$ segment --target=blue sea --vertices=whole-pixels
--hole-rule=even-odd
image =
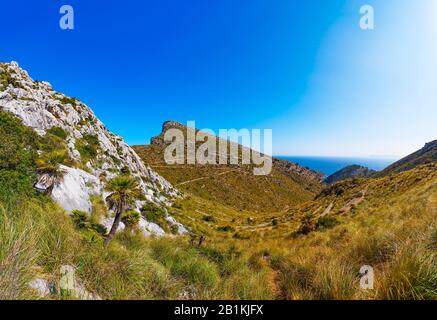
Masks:
[[[365,158],[357,158],[335,157],[318,157],[296,156],[275,156],[278,158],[291,161],[296,163],[304,167],[307,167],[313,170],[321,172],[327,176],[347,166],[356,164],[367,167],[374,170],[381,170],[399,159],[390,158],[392,159]]]

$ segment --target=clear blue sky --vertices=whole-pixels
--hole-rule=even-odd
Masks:
[[[275,0],[205,0],[97,1],[15,0],[2,2],[0,25],[0,61],[17,60],[35,79],[50,81],[55,89],[78,98],[90,106],[109,129],[121,135],[131,144],[147,143],[150,137],[158,133],[163,121],[171,119],[183,122],[194,119],[199,128],[272,128],[274,154],[355,156],[384,155],[405,155],[437,137],[437,0],[387,0],[381,1],[359,0],[311,0],[307,1]],[[366,3],[374,4],[376,30],[363,32],[359,27],[359,7]],[[59,28],[59,8],[65,3],[75,8],[75,31],[64,31]]]

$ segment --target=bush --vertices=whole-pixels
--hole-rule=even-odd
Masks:
[[[121,174],[125,175],[129,175],[131,174],[130,170],[127,166],[123,166],[121,170],[120,171]]]
[[[39,137],[33,130],[23,125],[20,119],[9,113],[0,110],[0,169],[15,170],[28,173],[28,172],[33,170],[34,164],[34,160],[36,157],[36,151],[38,147]]]
[[[100,144],[97,136],[93,135],[84,135],[82,139],[78,139],[76,140],[75,147],[79,152],[83,161],[88,161],[96,158],[99,150],[100,150]]]
[[[317,220],[316,227],[318,229],[328,229],[333,227],[340,223],[338,221],[335,217],[331,216],[325,216]]]
[[[308,214],[302,217],[300,226],[298,232],[297,230],[297,234],[301,234],[305,235],[311,232],[316,230],[316,225],[312,218],[312,215]]]
[[[77,228],[95,232],[101,235],[105,235],[107,231],[105,227],[102,225],[98,223],[93,222],[87,213],[83,211],[77,210],[73,210],[72,213],[72,219]]]
[[[215,223],[216,221],[215,217],[210,215],[206,215],[205,217],[204,215],[202,219],[207,222],[211,222]]]
[[[71,97],[64,96],[64,97],[59,100],[61,104],[65,105],[68,104],[72,104],[70,105],[75,106],[76,103],[76,99]]]
[[[72,217],[73,221],[77,227],[81,228],[85,227],[86,224],[88,219],[88,215],[86,212],[78,210],[73,210],[72,213]]]
[[[150,222],[155,223],[159,225],[165,222],[163,221],[168,222],[165,220],[166,214],[165,210],[155,204],[151,202],[147,202],[141,209],[141,213],[146,220]]]
[[[63,140],[66,140],[67,136],[68,138],[68,133],[63,129],[60,127],[52,127],[46,131],[47,133],[59,138]]]
[[[139,212],[135,210],[128,210],[124,212],[121,218],[121,220],[126,226],[127,227],[134,227],[138,225],[139,221],[141,216]]]
[[[6,112],[0,111],[0,202],[5,205],[5,209],[16,206],[20,202],[35,194],[32,186],[36,178],[36,167],[35,162],[39,141],[39,136],[31,129],[23,125],[21,121],[13,115]]]
[[[234,232],[235,230],[232,226],[226,225],[228,226],[221,226],[217,228],[218,231],[227,232]]]
[[[0,74],[0,88],[6,88],[10,85],[11,85],[15,88],[22,88],[22,87],[21,83],[11,76],[13,75],[7,71]]]
[[[62,164],[66,164],[68,157],[68,153],[64,150],[60,151],[55,151],[47,153],[42,155],[42,157],[36,160],[37,167],[39,172],[46,173],[50,173],[57,170],[58,166]]]
[[[170,231],[173,235],[175,235],[179,234],[179,229],[178,225],[174,224],[172,226],[171,224]]]

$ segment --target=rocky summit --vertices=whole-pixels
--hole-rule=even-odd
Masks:
[[[363,166],[357,165],[350,165],[336,172],[329,176],[325,179],[325,182],[329,184],[335,183],[335,182],[351,178],[366,178],[371,176],[377,172],[375,171]]]

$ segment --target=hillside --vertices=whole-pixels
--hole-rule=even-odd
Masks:
[[[270,175],[262,176],[255,176],[252,171],[254,165],[171,165],[167,165],[164,160],[164,150],[167,145],[163,138],[165,131],[171,128],[181,128],[185,133],[186,129],[184,125],[170,121],[164,124],[161,134],[151,139],[151,145],[143,146],[134,146],[133,148],[144,161],[148,165],[182,191],[192,195],[196,196],[241,210],[264,211],[281,211],[300,203],[312,199],[322,188],[321,177],[319,173],[306,169],[294,163],[273,158],[273,169]],[[240,152],[243,147],[238,145]]]
[[[346,167],[345,167],[329,176],[324,180],[326,183],[331,184],[341,180],[343,180],[351,178],[366,178],[371,176],[377,172],[368,168],[358,165],[351,165]]]
[[[385,175],[409,170],[417,166],[422,164],[433,163],[437,162],[437,140],[424,144],[426,145],[423,148],[407,156],[392,164],[380,172],[375,175],[379,176],[383,176]]]
[[[434,252],[437,247],[437,164],[428,164],[389,177],[347,180],[339,182],[322,191],[314,200],[292,208],[286,212],[255,214],[249,211],[241,211],[193,196],[177,202],[171,210],[175,216],[198,236],[205,235],[208,248],[213,247],[215,254],[226,252],[232,248],[245,258],[254,270],[264,270],[274,297],[281,299],[437,299],[437,272]],[[359,289],[359,270],[362,265],[371,265],[378,276],[375,290],[367,292]]]
[[[111,133],[82,102],[54,91],[49,84],[34,81],[16,63],[2,64],[0,71],[0,300],[9,299],[245,299],[437,299],[437,166],[434,146],[429,144],[398,165],[403,170],[394,170],[385,175],[343,180],[327,186],[322,184],[317,173],[287,162],[274,160],[272,175],[254,177],[251,166],[167,166],[162,161],[164,145],[160,135],[148,146],[134,147],[140,156],[119,137]],[[113,202],[137,191],[142,197],[122,200],[130,207],[121,214],[122,225],[109,243],[105,243],[110,225],[114,218]],[[374,290],[360,289],[360,268],[364,265],[372,266],[375,276]],[[75,274],[72,288],[61,281],[65,269]],[[137,185],[135,189],[123,188],[119,194],[112,187],[117,176],[124,178],[118,186]],[[48,179],[41,179],[48,170],[58,181],[47,191]]]
[[[110,132],[96,116],[90,108],[77,99],[66,96],[54,90],[48,82],[35,81],[16,62],[0,63],[0,110],[4,119],[10,119],[5,113],[9,113],[21,120],[22,124],[30,128],[36,133],[35,142],[39,141],[36,152],[40,155],[37,161],[60,167],[63,179],[51,187],[47,174],[39,174],[34,186],[41,192],[50,192],[52,199],[69,212],[77,210],[90,214],[92,210],[92,199],[103,199],[107,182],[119,175],[130,175],[136,179],[143,193],[143,200],[136,203],[136,210],[141,209],[145,202],[152,202],[160,206],[169,205],[174,197],[179,196],[179,192],[167,181],[144,164],[132,148],[125,143],[123,138]],[[144,234],[164,234],[163,228],[141,217]],[[109,229],[113,219],[110,212],[100,217],[100,223]],[[179,225],[181,231],[185,230]]]

